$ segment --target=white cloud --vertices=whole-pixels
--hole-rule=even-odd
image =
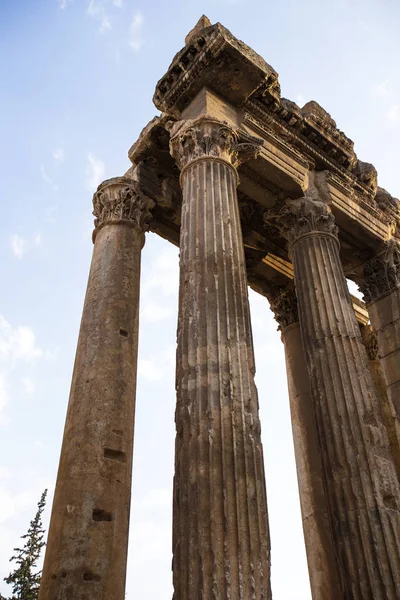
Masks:
[[[400,104],[397,104],[392,106],[389,110],[387,114],[387,117],[393,122],[400,122]]]
[[[123,0],[113,0],[113,4],[118,8],[122,8],[123,4]]]
[[[64,10],[67,7],[68,3],[72,0],[58,0],[58,4],[60,9]]]
[[[32,363],[44,356],[43,350],[37,346],[34,333],[30,327],[20,325],[13,328],[4,317],[0,315],[0,359],[14,364],[18,359],[28,363]]]
[[[129,29],[129,44],[132,49],[136,52],[140,50],[144,43],[142,36],[142,30],[144,22],[144,17],[140,11],[136,11],[133,16]]]
[[[169,376],[175,372],[175,360],[176,350],[174,346],[167,347],[161,352],[156,355],[151,354],[146,358],[139,358],[138,363],[138,375],[151,382],[159,381]]]
[[[34,394],[34,393],[36,389],[36,385],[34,381],[29,377],[26,377],[22,378],[22,383],[24,387],[26,394],[30,395]]]
[[[65,154],[64,149],[60,147],[61,148],[56,148],[53,153],[53,157],[56,162],[60,164],[64,162],[65,160]]]
[[[6,383],[6,378],[4,374],[0,373],[0,420],[1,418],[1,412],[2,412],[9,401],[9,395],[7,381]]]
[[[10,245],[11,245],[11,249],[15,257],[21,260],[28,251],[32,245],[39,246],[42,240],[40,232],[38,232],[30,240],[21,236],[17,234],[12,234]]]
[[[11,239],[11,248],[13,252],[13,253],[18,259],[22,259],[23,256],[27,250],[28,244],[27,240],[17,234],[14,234]]]
[[[99,32],[103,33],[108,30],[112,29],[110,18],[107,13],[105,9],[104,3],[96,0],[90,0],[87,9],[87,14],[92,18],[99,22]]]
[[[373,93],[377,96],[383,98],[381,97],[385,97],[389,95],[389,82],[390,81],[386,80],[376,84],[373,89]]]
[[[45,169],[43,165],[41,165],[40,170],[42,178],[46,183],[56,191],[58,190],[58,186],[57,185],[54,181],[48,174]]]
[[[87,180],[87,186],[89,190],[94,191],[96,190],[97,186],[101,183],[104,178],[105,170],[105,166],[103,161],[95,156],[93,153],[88,153],[87,159],[89,164],[86,170]]]
[[[174,311],[169,307],[164,306],[151,300],[149,301],[143,301],[141,304],[140,314],[140,318],[148,322],[156,322],[168,319],[174,316]]]

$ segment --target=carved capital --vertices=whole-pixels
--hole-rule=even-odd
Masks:
[[[387,295],[400,286],[400,243],[393,238],[385,243],[384,247],[381,253],[374,257],[364,264],[359,274],[355,278],[363,295],[366,303],[370,303],[379,299]]]
[[[143,232],[147,231],[149,222],[151,218],[151,210],[154,206],[154,202],[149,198],[140,192],[138,183],[126,177],[117,177],[106,180],[100,184],[93,197],[93,214],[95,217],[94,223],[95,229],[93,233],[93,241],[94,241],[97,231],[105,225],[111,223],[124,223],[138,228]]]
[[[272,293],[267,295],[270,303],[270,308],[274,314],[275,319],[279,325],[278,330],[283,330],[290,325],[299,321],[297,299],[294,286],[292,284],[286,288],[278,288]]]
[[[174,124],[171,129],[170,151],[182,171],[193,162],[201,159],[212,158],[221,160],[236,168],[243,162],[258,155],[263,142],[259,139],[233,128],[225,122],[220,121],[208,115],[203,115],[195,120],[181,121]]]
[[[281,233],[289,242],[289,248],[293,246],[303,236],[315,233],[321,233],[331,235],[337,240],[338,229],[335,223],[334,217],[326,203],[312,198],[304,197],[299,199],[287,201],[283,207],[278,213],[272,214],[269,212],[265,213],[264,218],[266,222],[270,221],[279,229]]]

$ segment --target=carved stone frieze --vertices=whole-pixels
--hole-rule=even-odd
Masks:
[[[363,295],[366,303],[371,303],[388,294],[396,288],[400,286],[400,242],[392,238],[386,243],[382,252],[365,263],[359,273],[356,274],[354,278],[356,280]]]
[[[140,192],[139,183],[125,177],[117,177],[106,180],[100,184],[93,197],[93,214],[95,217],[94,223],[95,229],[93,235],[94,240],[97,231],[106,224],[111,223],[125,222],[137,227],[143,231],[148,230],[148,224],[151,218],[151,212],[155,202]]]
[[[270,303],[270,308],[274,315],[275,320],[277,321],[279,325],[278,330],[283,330],[290,325],[299,321],[297,299],[294,285],[291,285],[286,288],[278,288],[272,293],[267,295]]]
[[[249,135],[239,130],[235,130],[227,124],[207,115],[203,115],[197,119],[180,122],[173,125],[171,132],[171,153],[176,160],[181,171],[189,164],[196,160],[209,157],[220,159],[236,167],[245,161],[258,155],[263,142],[259,139]]]

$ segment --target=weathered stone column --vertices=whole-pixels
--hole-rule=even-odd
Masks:
[[[257,142],[206,115],[195,120],[177,123],[172,130],[171,148],[180,168],[183,193],[180,246],[180,287],[177,362],[176,456],[174,486],[173,562],[174,600],[252,600],[270,599],[270,547],[267,506],[257,393],[254,381],[255,371],[243,245],[238,211],[236,187],[238,182],[236,166],[241,158],[255,155]]]
[[[379,353],[377,336],[371,325],[363,325],[359,327],[367,352],[372,378],[375,384],[377,393],[379,399],[392,453],[395,463],[399,479],[400,481],[400,422],[394,410],[393,404],[389,398],[387,392],[387,388],[381,361],[379,358]]]
[[[369,369],[367,356],[355,317],[340,260],[337,233],[334,218],[326,204],[313,197],[307,197],[299,200],[287,202],[278,220],[282,233],[287,237],[294,266],[295,281],[303,343],[309,372],[321,451],[325,490],[328,500],[331,525],[336,556],[340,567],[344,597],[353,600],[395,600],[400,597],[400,489],[378,400]]]
[[[361,278],[357,279],[360,288],[364,295],[373,328],[377,336],[378,352],[384,376],[389,406],[388,410],[389,428],[392,433],[391,439],[400,477],[400,243],[396,240],[392,239],[384,245],[381,253],[364,265]]]
[[[328,513],[327,500],[325,494],[318,436],[313,403],[311,396],[308,372],[302,344],[295,289],[292,286],[286,289],[281,289],[270,297],[270,305],[281,330],[284,345],[292,428],[303,529],[312,596],[314,600],[343,600],[343,595],[338,574]]]
[[[39,598],[43,600],[123,600],[125,596],[125,579],[130,506],[137,357],[140,259],[151,201],[138,195],[135,184],[124,176],[102,182],[93,198],[95,219],[94,249],[80,331],[69,402]]]

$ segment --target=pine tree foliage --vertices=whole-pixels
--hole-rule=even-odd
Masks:
[[[13,595],[8,600],[38,600],[41,572],[37,570],[37,562],[40,556],[41,551],[45,544],[44,539],[44,531],[42,523],[42,514],[45,507],[47,492],[47,488],[42,494],[40,499],[35,517],[31,522],[27,533],[20,538],[26,541],[22,548],[14,548],[14,555],[10,558],[10,562],[14,562],[16,566],[15,570],[8,575],[4,580],[7,584],[14,586],[12,588]],[[2,597],[0,593],[0,600],[6,600],[8,599]]]

